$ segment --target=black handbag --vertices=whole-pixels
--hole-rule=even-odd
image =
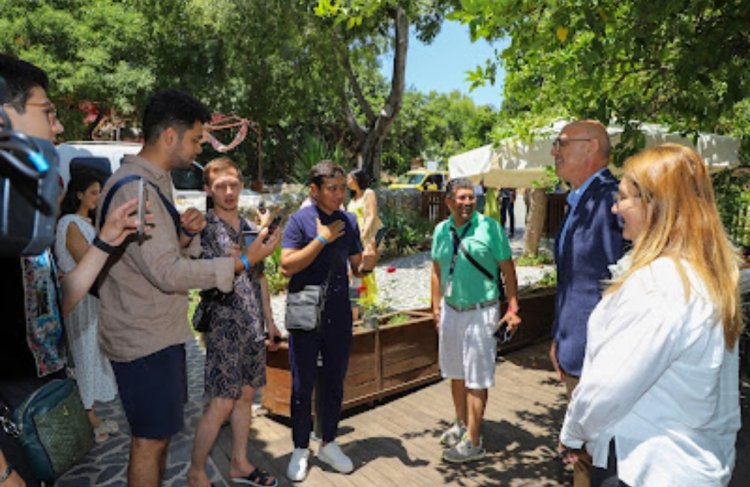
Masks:
[[[39,480],[52,481],[83,459],[94,446],[94,433],[82,403],[77,385],[74,379],[66,378],[52,380],[35,391],[16,408],[11,417],[7,405],[0,406],[0,421],[6,433],[17,438],[21,444],[28,463],[33,473]]]
[[[227,305],[234,292],[224,293],[216,288],[200,291],[201,301],[201,305],[196,311],[193,316],[193,326],[195,331],[205,333],[210,330],[210,323],[213,312],[213,308],[216,304],[223,305]]]

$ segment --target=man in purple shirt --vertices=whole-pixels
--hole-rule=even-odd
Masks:
[[[309,457],[309,440],[312,427],[311,412],[311,398],[315,377],[318,353],[323,357],[321,398],[322,442],[318,455],[319,459],[341,473],[350,473],[353,469],[352,463],[335,441],[343,396],[343,387],[352,339],[352,316],[348,290],[347,263],[355,276],[360,277],[372,271],[376,261],[376,255],[363,253],[355,215],[340,210],[347,189],[344,170],[331,161],[325,160],[315,165],[310,172],[310,194],[316,204],[305,206],[291,216],[285,228],[282,243],[281,272],[290,279],[289,292],[299,291],[305,286],[323,284],[327,279],[333,258],[333,267],[319,329],[311,331],[292,330],[289,335],[289,356],[292,379],[291,413],[294,448],[287,471],[288,479],[301,482],[306,477]]]

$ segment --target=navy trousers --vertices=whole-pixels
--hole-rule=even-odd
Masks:
[[[515,232],[515,223],[514,206],[514,202],[509,198],[502,198],[501,201],[500,215],[501,217],[501,225],[505,230],[506,221],[509,220],[509,226],[508,231],[511,236],[514,236]]]
[[[625,483],[618,479],[617,460],[615,448],[615,442],[614,438],[610,442],[609,447],[607,467],[606,469],[597,467],[593,467],[591,482],[591,487],[630,487]]]
[[[289,346],[289,358],[292,377],[292,386],[291,409],[294,448],[307,448],[312,430],[311,403],[316,374],[318,352],[322,354],[321,386],[322,402],[322,440],[327,443],[335,439],[340,416],[343,396],[343,384],[348,363],[352,340],[352,316],[348,296],[330,296],[323,313],[321,330],[308,332],[298,331],[290,331]]]

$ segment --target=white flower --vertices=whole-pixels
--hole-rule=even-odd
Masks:
[[[608,268],[611,274],[611,279],[614,280],[618,278],[624,274],[632,265],[632,256],[630,252],[628,252],[614,264],[609,265]]]

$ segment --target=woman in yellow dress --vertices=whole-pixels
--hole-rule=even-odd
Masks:
[[[347,185],[350,190],[351,197],[346,210],[355,214],[360,231],[363,250],[377,253],[376,234],[383,225],[378,213],[376,193],[368,187],[367,175],[360,168],[349,172],[347,179]],[[364,289],[360,294],[359,303],[366,307],[376,303],[377,297],[377,287],[374,273],[365,276],[362,280],[362,285]]]

